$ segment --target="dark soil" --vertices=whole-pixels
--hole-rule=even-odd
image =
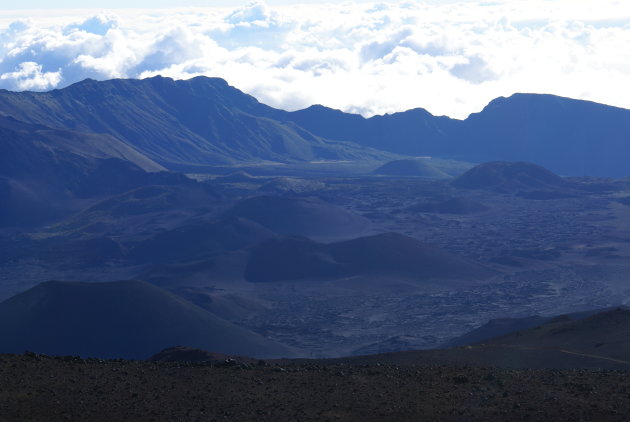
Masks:
[[[144,361],[107,361],[44,357],[31,355],[0,355],[0,421],[313,421],[478,421],[499,420],[524,421],[625,421],[630,413],[630,372],[575,370],[515,370],[462,367],[427,367],[376,365],[355,366],[312,363],[266,364],[246,364],[232,361],[218,366]]]

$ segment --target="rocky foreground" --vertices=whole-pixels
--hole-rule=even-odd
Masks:
[[[55,358],[25,353],[25,355],[0,355],[0,421],[179,421],[484,421],[491,420],[532,421],[625,421],[630,413],[630,371],[562,370],[514,370],[465,367],[433,367],[374,365],[356,366],[307,362],[277,363],[228,361],[220,364],[186,364],[169,362],[84,360],[77,358]]]

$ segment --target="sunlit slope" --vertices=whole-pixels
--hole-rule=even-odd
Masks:
[[[175,81],[169,78],[156,77],[142,80],[116,80],[102,81],[86,80],[63,89],[45,93],[0,91],[0,113],[4,113],[26,122],[42,124],[55,128],[62,128],[110,135],[131,146],[152,159],[168,167],[237,163],[263,160],[288,162],[330,159],[360,159],[382,157],[381,153],[356,145],[330,142],[312,134],[293,123],[278,119],[278,111],[262,104],[252,97],[230,86],[223,79],[199,77],[186,81]]]

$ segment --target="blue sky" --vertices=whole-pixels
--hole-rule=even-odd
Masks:
[[[292,110],[318,103],[367,116],[422,107],[435,114],[462,118],[483,108],[491,99],[519,92],[540,92],[584,99],[630,108],[630,2],[623,0],[519,0],[465,1],[433,0],[308,2],[304,5],[282,0],[254,1],[213,0],[163,1],[158,0],[62,1],[50,1],[27,0],[0,8],[0,88],[15,90],[46,90],[63,87],[83,79],[140,78],[158,75],[181,79],[202,75],[220,77],[271,106]]]

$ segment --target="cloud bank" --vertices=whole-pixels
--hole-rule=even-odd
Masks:
[[[0,88],[15,90],[47,90],[66,86],[83,79],[142,78],[159,74],[179,79],[202,75],[224,77],[230,84],[275,107],[293,110],[317,103],[368,116],[422,107],[435,114],[462,118],[481,109],[490,99],[518,92],[552,93],[630,108],[630,5],[621,0],[579,1],[554,0],[500,1],[433,5],[416,1],[279,6],[271,7],[259,0],[234,9],[116,10],[98,13],[81,11],[32,14],[26,18],[0,11]]]

